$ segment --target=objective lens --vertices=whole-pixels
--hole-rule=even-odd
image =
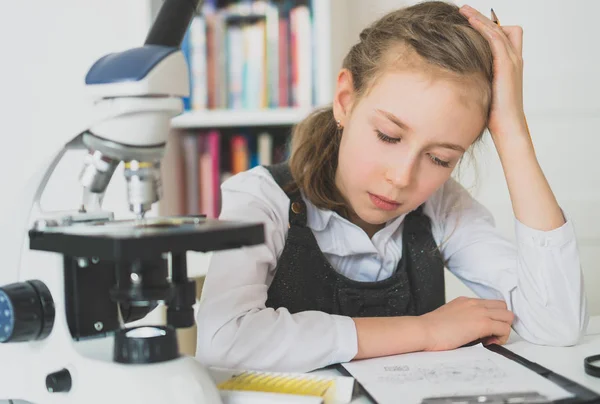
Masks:
[[[152,204],[159,200],[161,192],[160,165],[159,161],[153,162],[148,162],[130,161],[125,164],[125,175],[127,182],[127,190],[130,210],[139,217],[143,217],[146,211],[150,210]]]

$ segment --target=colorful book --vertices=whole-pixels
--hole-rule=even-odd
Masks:
[[[241,109],[244,105],[243,95],[244,79],[244,67],[245,63],[244,52],[244,36],[242,26],[238,24],[231,24],[227,26],[226,33],[227,49],[226,47],[227,59],[227,74],[228,102],[227,107],[231,109]]]
[[[199,150],[200,188],[200,195],[202,212],[209,217],[214,218],[218,217],[220,209],[220,135],[218,131],[213,130],[201,136],[201,145]]]
[[[190,59],[192,76],[191,83],[192,92],[191,101],[191,106],[193,110],[205,110],[208,105],[207,70],[207,44],[206,35],[207,27],[205,18],[202,16],[197,16],[192,19],[189,32],[190,44]]]
[[[242,135],[233,135],[230,140],[231,148],[231,174],[234,175],[241,172],[246,171],[249,167],[249,156],[248,143],[246,137]]]
[[[260,133],[257,138],[257,143],[258,165],[272,165],[273,145],[272,136],[268,133]]]
[[[301,5],[293,8],[290,12],[290,21],[292,40],[292,47],[293,85],[294,106],[299,107],[309,107],[313,105],[312,98],[313,69],[312,44],[312,25],[310,13],[310,9],[305,5]]]
[[[198,136],[192,132],[188,134],[183,134],[183,155],[185,166],[186,199],[186,214],[196,215],[200,213],[199,208],[199,171],[198,148]]]
[[[188,76],[190,84],[190,94],[188,97],[184,97],[183,100],[184,110],[188,111],[192,109],[191,104],[192,91],[191,87],[191,83],[193,79],[192,76],[190,54],[190,35],[188,30],[185,35],[181,45],[181,50],[187,63],[188,69]]]

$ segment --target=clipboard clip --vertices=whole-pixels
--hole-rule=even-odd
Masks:
[[[518,393],[509,393],[487,394],[464,396],[456,396],[436,397],[426,398],[421,401],[421,404],[505,404],[551,404],[552,402],[547,397],[535,392],[522,392]]]

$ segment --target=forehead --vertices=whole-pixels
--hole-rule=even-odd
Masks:
[[[478,90],[476,82],[445,76],[436,76],[425,73],[410,71],[397,71],[383,74],[374,84],[364,99],[365,106],[370,112],[380,109],[394,114],[416,132],[422,132],[434,136],[455,132],[478,135],[485,123],[484,106],[485,101]]]

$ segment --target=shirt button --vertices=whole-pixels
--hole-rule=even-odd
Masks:
[[[303,208],[302,204],[299,202],[293,202],[291,206],[292,211],[296,214],[298,214],[302,212]]]

